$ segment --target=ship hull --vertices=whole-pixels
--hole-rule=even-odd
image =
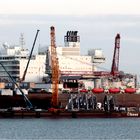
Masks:
[[[46,110],[47,111],[37,111],[27,110],[13,111],[7,110],[9,111],[0,111],[0,118],[120,118],[131,117],[135,118],[136,117],[140,117],[140,113],[136,112],[113,112],[97,111],[69,111],[57,112],[53,113],[55,112],[50,112]]]
[[[52,96],[51,94],[39,93],[34,93],[26,95],[28,98],[36,109],[41,109],[40,111],[32,110],[28,110],[23,98],[24,97],[20,95],[8,96],[9,95],[5,96],[1,95],[0,98],[0,109],[2,109],[6,108],[7,109],[6,111],[2,111],[0,110],[0,116],[1,118],[6,117],[12,117],[16,118],[21,117],[19,118],[31,117],[38,118],[42,117],[61,118],[82,118],[80,117],[86,118],[90,117],[95,118],[108,118],[131,117],[140,117],[140,107],[139,109],[140,101],[140,95],[138,94],[110,94],[106,96],[111,96],[114,98],[115,102],[115,106],[120,107],[124,107],[126,108],[133,107],[137,110],[130,112],[126,110],[120,111],[109,111],[109,112],[102,110],[104,109],[96,110],[65,110],[65,108],[69,101],[69,99],[71,95],[69,94],[59,94],[58,99],[60,103],[61,101],[61,107],[64,109],[59,111],[54,112],[50,112],[49,109],[50,107],[51,109],[51,100]],[[103,104],[106,94],[104,93],[100,94],[95,95],[97,99],[97,102],[99,102]],[[23,109],[21,110],[12,110],[13,107],[23,107]]]
[[[115,106],[133,107],[139,107],[140,105],[140,94],[110,94],[108,95],[103,93],[101,94],[97,94],[95,95],[97,100],[97,102],[99,102],[103,104],[105,96],[112,96],[114,98]],[[50,107],[51,103],[52,94],[36,93],[31,93],[33,94],[28,94],[27,97],[31,102],[33,105],[39,108],[45,108],[43,109]],[[12,96],[6,95],[0,95],[0,108],[5,108],[17,106],[21,106],[25,107],[26,105],[24,99],[22,95],[16,95]],[[70,96],[70,94],[59,94],[58,97],[58,101],[61,102],[62,107],[66,107],[66,106],[68,103]]]

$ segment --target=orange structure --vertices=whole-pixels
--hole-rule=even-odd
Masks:
[[[56,51],[55,36],[55,29],[52,25],[50,28],[51,44],[51,62],[52,76],[52,80],[51,78],[52,82],[52,107],[53,107],[57,108],[58,106],[58,92],[59,76],[59,67],[57,55]]]

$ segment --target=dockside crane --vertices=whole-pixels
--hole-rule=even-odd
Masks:
[[[58,92],[59,76],[59,67],[57,55],[56,49],[55,38],[55,29],[52,25],[50,28],[51,45],[51,64],[52,78],[51,77],[52,83],[52,107],[57,108],[58,108]]]
[[[112,76],[116,76],[119,75],[119,60],[120,46],[120,34],[117,34],[115,38],[115,45],[113,57],[111,70],[111,74]]]

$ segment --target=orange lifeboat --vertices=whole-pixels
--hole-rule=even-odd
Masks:
[[[118,88],[110,88],[109,91],[109,93],[114,93],[112,94],[120,93],[120,89]]]
[[[125,91],[125,93],[131,93],[129,94],[136,93],[136,89],[134,88],[126,88]]]
[[[102,88],[93,88],[92,91],[93,93],[97,93],[97,94],[105,92],[104,91],[104,89]]]
[[[89,91],[86,89],[83,89],[79,90],[80,92],[87,93]]]

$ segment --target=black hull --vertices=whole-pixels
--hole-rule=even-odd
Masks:
[[[43,111],[35,111],[27,110],[29,111],[25,110],[27,111],[8,111],[0,112],[0,118],[57,118],[55,119],[64,118],[118,118],[133,117],[133,118],[140,117],[140,113],[133,112],[129,113],[131,112],[112,112],[96,111],[91,112],[85,111],[81,111],[83,112],[79,111],[78,112],[76,111],[69,111],[57,112],[53,113],[55,112]]]

